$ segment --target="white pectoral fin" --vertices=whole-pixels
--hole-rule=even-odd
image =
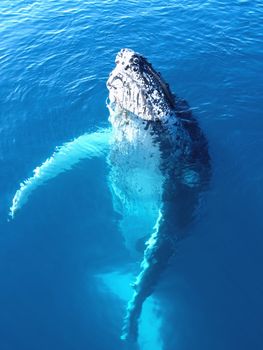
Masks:
[[[137,275],[134,285],[133,283],[134,292],[132,297],[128,303],[126,315],[124,321],[121,338],[124,340],[136,340],[138,335],[138,325],[143,305],[147,298],[152,294],[160,276],[166,267],[170,258],[174,253],[174,246],[171,238],[166,231],[166,227],[165,216],[161,210],[152,234],[148,241],[147,240],[143,259],[141,265],[141,272]]]
[[[100,157],[105,155],[108,149],[111,133],[111,129],[102,129],[90,134],[85,134],[71,141],[64,144],[56,149],[52,156],[45,161],[40,166],[35,168],[31,177],[20,183],[20,187],[16,192],[13,198],[12,205],[10,208],[10,215],[13,219],[16,211],[22,207],[27,201],[31,193],[37,188],[49,180],[70,169],[79,162],[84,159],[90,159],[96,157]]]

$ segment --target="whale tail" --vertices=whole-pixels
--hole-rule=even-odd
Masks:
[[[83,135],[70,142],[64,144],[56,149],[52,156],[45,161],[40,166],[35,168],[32,176],[20,183],[20,187],[14,195],[10,209],[9,215],[13,218],[18,209],[20,209],[27,201],[32,192],[39,187],[51,179],[68,170],[69,170],[83,159],[89,159],[103,156],[108,149],[109,141],[111,133],[111,129],[101,129],[93,133]]]

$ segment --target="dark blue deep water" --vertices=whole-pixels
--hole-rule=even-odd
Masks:
[[[107,97],[106,80],[113,67],[116,53],[123,47],[129,47],[145,55],[163,75],[175,93],[187,99],[207,136],[213,163],[213,177],[189,237],[180,243],[176,254],[156,288],[155,296],[158,300],[158,311],[153,318],[146,308],[142,316],[139,349],[144,350],[234,350],[263,350],[263,102],[262,98],[263,46],[263,8],[261,0],[200,0],[104,1],[50,0],[44,1],[1,0],[0,7],[0,287],[0,350],[112,350],[125,349],[127,345],[119,339],[129,291],[129,279],[113,274],[122,266],[129,266],[130,258],[118,229],[118,218],[114,211],[107,183],[107,165],[104,159],[87,160],[38,189],[13,220],[9,220],[8,214],[12,199],[21,181],[30,176],[33,169],[51,155],[56,147],[98,127],[107,125],[108,113],[105,102]]]

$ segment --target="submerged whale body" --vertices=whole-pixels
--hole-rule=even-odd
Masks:
[[[129,49],[122,49],[116,56],[116,65],[111,73],[107,82],[109,93],[108,103],[110,128],[99,129],[94,133],[84,135],[58,148],[50,158],[34,170],[33,176],[21,183],[20,188],[16,191],[10,211],[12,217],[26,202],[35,189],[49,180],[70,169],[81,160],[97,157],[105,157],[109,165],[108,183],[112,194],[114,208],[120,215],[119,228],[124,238],[127,248],[132,255],[141,261],[140,270],[133,284],[134,292],[128,304],[121,338],[136,341],[138,334],[138,322],[144,301],[152,294],[161,274],[166,267],[175,250],[176,241],[183,238],[187,234],[201,192],[205,190],[210,177],[210,159],[206,139],[191,111],[186,101],[178,98],[172,94],[168,85],[161,76],[143,56]]]

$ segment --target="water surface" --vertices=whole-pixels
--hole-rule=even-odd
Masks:
[[[1,283],[0,348],[4,350],[90,349],[94,350],[125,349],[125,345],[119,338],[127,297],[130,292],[125,276],[116,274],[120,266],[130,266],[131,260],[118,229],[118,218],[112,207],[111,197],[107,184],[107,165],[103,159],[83,162],[70,171],[54,179],[34,193],[27,204],[12,221],[7,221],[11,200],[21,181],[30,176],[33,169],[51,155],[56,147],[98,127],[107,125],[108,113],[105,104],[107,93],[105,82],[113,66],[116,53],[123,47],[129,47],[145,55],[163,75],[177,95],[187,99],[207,136],[213,163],[213,177],[209,192],[205,194],[190,236],[179,244],[177,253],[159,284],[155,294],[158,305],[153,325],[150,319],[151,311],[146,304],[142,319],[140,349],[162,350],[263,349],[263,279],[262,275],[263,225],[262,215],[263,179],[262,65],[263,59],[263,9],[261,1],[212,1],[139,1],[19,1],[2,0],[0,6],[0,224],[0,271]]]

